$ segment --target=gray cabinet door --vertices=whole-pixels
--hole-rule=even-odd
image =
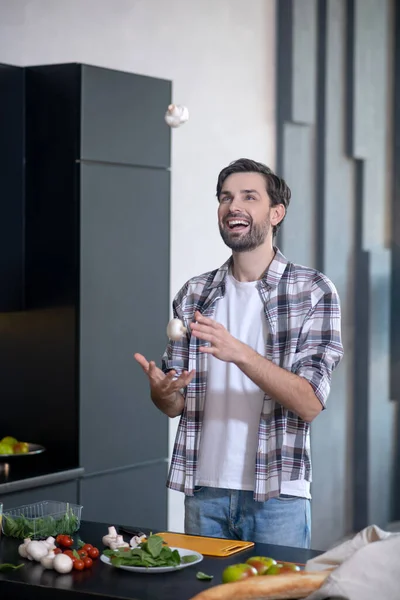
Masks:
[[[3,509],[6,510],[33,503],[49,500],[61,502],[68,502],[76,504],[78,501],[78,481],[71,481],[52,485],[30,489],[3,495],[0,500],[3,504]],[[82,518],[85,518],[84,514],[82,512]]]
[[[99,472],[123,466],[131,465],[168,457],[168,419],[155,408],[150,399],[147,379],[132,356],[137,351],[159,363],[167,340],[165,331],[169,316],[169,172],[165,170],[98,164],[81,164],[80,323],[80,463],[87,473]]]
[[[87,478],[80,481],[81,491],[81,499],[83,507],[84,520],[104,522],[110,525],[120,525],[159,529],[165,529],[167,525],[167,489],[165,484],[167,475],[167,461],[145,466]]]
[[[80,157],[87,160],[166,168],[170,167],[170,129],[164,121],[164,115],[170,102],[171,94],[171,82],[146,76],[82,65],[81,122],[81,144]]]

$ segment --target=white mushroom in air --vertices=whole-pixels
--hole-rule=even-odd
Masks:
[[[165,114],[165,120],[167,124],[171,127],[176,128],[182,125],[188,121],[189,117],[189,112],[187,107],[180,105],[170,104]]]
[[[174,341],[178,341],[186,334],[187,330],[183,323],[180,319],[174,318],[168,323],[167,330],[167,335],[170,340]]]

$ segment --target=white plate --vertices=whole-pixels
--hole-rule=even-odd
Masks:
[[[146,567],[124,566],[115,567],[117,568],[138,573],[162,573],[179,570],[188,567],[195,565],[199,563],[204,559],[203,555],[195,551],[190,550],[181,548],[171,547],[171,550],[178,550],[181,557],[190,555],[194,555],[198,558],[192,562],[188,563],[182,563],[178,566],[168,567]],[[100,557],[102,562],[110,566],[113,566],[109,558],[103,554]]]

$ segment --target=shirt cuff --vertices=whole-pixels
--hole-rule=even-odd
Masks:
[[[330,380],[329,376],[325,374],[318,370],[305,367],[301,367],[295,374],[307,380],[312,387],[316,396],[319,400],[323,408],[325,408],[327,399],[329,395],[330,391]]]

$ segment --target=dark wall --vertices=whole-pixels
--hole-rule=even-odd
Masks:
[[[390,265],[398,241],[394,235],[390,246],[391,213],[397,223],[398,210],[392,194],[391,164],[392,130],[392,69],[393,3],[389,0],[279,0],[278,6],[278,169],[292,187],[293,199],[282,233],[281,246],[289,259],[321,269],[333,280],[341,297],[343,318],[342,325],[345,356],[334,377],[327,409],[312,425],[313,485],[313,547],[326,547],[347,534],[373,522],[383,527],[395,516],[391,502],[395,431],[395,400],[399,398],[396,385],[390,391],[390,370],[395,368],[389,342],[392,335],[392,352],[397,348],[400,334],[398,317],[390,321],[391,299],[391,279],[396,280],[398,268]],[[396,286],[392,290],[392,315],[396,312],[398,291]]]

